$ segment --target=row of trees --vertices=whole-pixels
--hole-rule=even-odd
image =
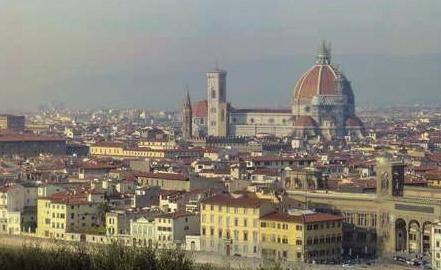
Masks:
[[[178,249],[172,250],[162,250],[143,247],[133,247],[123,245],[117,242],[107,245],[101,245],[69,244],[61,242],[43,247],[33,242],[18,248],[0,248],[0,269],[3,270],[223,270],[223,267],[216,267],[212,265],[203,265],[195,264],[192,258],[188,254],[183,251]],[[263,267],[259,267],[259,270],[282,270],[280,264],[274,262],[270,262]]]
[[[44,248],[34,245],[27,245],[17,249],[5,248],[0,250],[0,269],[5,270],[107,270],[169,270],[173,269],[180,270],[192,270],[197,268],[191,259],[183,251],[177,250],[157,250],[146,248],[127,247],[116,243],[108,245],[91,246],[81,245],[70,245],[62,244],[50,247]]]

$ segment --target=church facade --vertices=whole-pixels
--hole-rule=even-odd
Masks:
[[[207,99],[193,104],[193,113],[191,122],[183,123],[184,128],[191,124],[193,136],[199,137],[208,136],[247,136],[274,135],[280,137],[292,137],[303,139],[316,138],[330,140],[347,136],[358,138],[363,137],[363,124],[355,114],[355,101],[350,81],[331,63],[330,47],[323,42],[318,51],[316,63],[302,75],[296,83],[292,93],[291,109],[248,109],[232,107],[227,99],[227,89],[226,85],[227,72],[219,69],[207,73]]]

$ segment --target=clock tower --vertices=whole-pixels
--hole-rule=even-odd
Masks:
[[[404,180],[404,163],[397,161],[392,161],[386,158],[378,158],[376,164],[376,192],[378,197],[383,197],[388,196],[399,197],[403,196]]]

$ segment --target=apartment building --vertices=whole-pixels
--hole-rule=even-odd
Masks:
[[[261,254],[263,258],[277,260],[308,262],[328,262],[332,261],[336,262],[340,259],[342,239],[342,218],[338,216],[322,213],[318,213],[308,210],[293,210],[286,213],[281,213],[275,212],[262,217],[260,220],[260,238]]]
[[[89,201],[87,195],[79,194],[76,192],[69,191],[67,192],[55,193],[48,197],[38,198],[37,207],[37,229],[36,234],[40,237],[46,237],[58,239],[66,239],[66,233],[96,233],[97,228],[101,226],[102,221],[100,215],[101,207],[102,203]]]
[[[235,194],[233,195],[217,195],[201,202],[201,249],[212,252],[229,256],[234,254],[242,256],[253,257],[260,257],[259,236],[259,219],[275,210],[273,203],[269,200],[260,199],[247,194]]]

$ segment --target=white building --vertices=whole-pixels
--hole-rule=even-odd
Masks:
[[[141,217],[130,221],[130,234],[134,245],[140,245],[152,247],[156,246],[157,241],[157,237],[155,219],[152,217]]]
[[[200,228],[200,219],[199,215],[191,213],[172,213],[159,216],[155,218],[156,230],[157,237],[158,243],[158,248],[173,248],[182,246],[186,244],[186,235],[195,235],[199,234]]]
[[[20,234],[22,229],[27,231],[32,224],[27,224],[27,227],[23,223],[23,215],[24,209],[31,209],[36,207],[37,191],[37,186],[31,185],[11,184],[13,185],[4,186],[0,187],[0,233],[13,234]],[[27,211],[29,220],[34,219],[33,215],[29,216],[29,212],[37,212],[35,211]]]
[[[432,268],[435,269],[441,269],[441,222],[437,222],[432,225],[431,238],[432,244],[431,242],[432,252]]]
[[[363,124],[355,113],[355,101],[351,83],[337,67],[331,63],[331,57],[330,46],[323,43],[318,51],[315,64],[299,77],[292,92],[291,102],[286,104],[286,108],[258,109],[240,109],[230,105],[227,100],[226,71],[217,70],[207,73],[207,82],[208,88],[206,109],[204,100],[195,104],[196,109],[194,114],[197,124],[197,130],[204,130],[203,125],[207,126],[208,136],[253,136],[271,134],[280,137],[290,136],[302,139],[315,140],[322,138],[331,139],[343,138],[349,135],[351,139],[363,137],[364,129]],[[208,121],[204,121],[206,115]]]

